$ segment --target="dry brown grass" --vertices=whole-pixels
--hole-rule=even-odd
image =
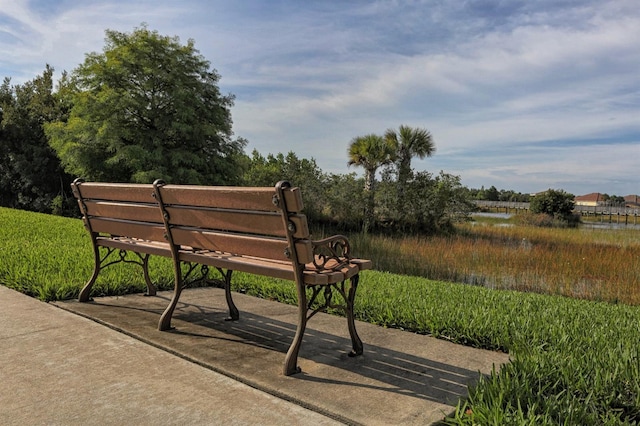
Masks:
[[[503,223],[473,222],[468,224],[459,225],[457,234],[450,236],[397,238],[386,236],[358,236],[354,245],[358,250],[360,256],[374,258],[377,269],[411,275],[425,276],[432,279],[462,282],[498,289],[508,289],[562,295],[570,297],[638,305],[640,301],[640,229],[613,230],[540,228],[527,226],[507,226]]]

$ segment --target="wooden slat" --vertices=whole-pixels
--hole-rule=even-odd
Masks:
[[[242,257],[230,255],[228,253],[208,252],[199,252],[195,253],[187,251],[180,251],[179,255],[180,260],[204,264],[225,269],[262,275],[293,281],[295,276],[291,262],[275,261],[251,257]]]
[[[160,188],[160,192],[164,204],[204,207],[224,208],[244,210],[279,211],[273,203],[273,198],[276,193],[275,188],[265,187],[236,187],[214,186],[166,185],[165,185]],[[303,209],[301,194],[299,188],[285,189],[285,198],[289,212],[299,212]]]
[[[306,264],[312,262],[314,254],[313,253],[313,243],[309,240],[300,240],[296,242],[296,251],[298,263],[302,264]]]
[[[154,190],[153,185],[145,184],[100,183],[91,182],[86,182],[78,185],[77,187],[83,199],[105,200],[114,201],[141,202],[151,203],[155,202],[153,196]]]
[[[293,187],[284,191],[284,195],[287,207],[287,212],[300,212],[304,209],[302,198],[301,191],[299,187]]]
[[[172,253],[170,245],[166,241],[162,242],[125,238],[97,237],[97,243],[99,246],[110,247],[118,249],[134,251],[135,252],[166,257],[171,257]]]
[[[161,212],[158,205],[146,204],[141,204],[121,203],[101,201],[94,201],[86,200],[85,204],[88,216],[99,217],[104,217],[117,219],[138,221],[147,222],[151,222],[163,224],[163,220]]]
[[[214,230],[220,230],[282,237],[286,237],[286,231],[283,224],[281,214],[274,212],[257,212],[201,208],[167,207],[166,209],[169,215],[169,220],[171,225],[198,227]],[[294,237],[299,238],[305,238],[309,236],[309,229],[305,215],[291,215],[290,220],[295,226]]]
[[[326,275],[317,273],[312,271],[303,271],[303,277],[304,283],[308,285],[324,285],[328,284],[328,279]]]
[[[99,218],[89,218],[92,230],[95,232],[103,233],[147,240],[156,241],[165,241],[164,234],[165,234],[165,230],[163,226],[149,223]]]
[[[212,207],[236,209],[268,211],[277,211],[276,207],[272,204],[272,198],[276,191],[272,188],[209,186],[171,185],[166,185],[159,188],[164,205],[176,205],[206,207]]]
[[[214,267],[267,276],[293,281],[295,280],[295,275],[291,262],[273,261],[249,257],[244,257],[234,256],[227,253],[209,252],[199,253],[195,253],[188,251],[180,251],[179,255],[180,260],[209,265]],[[303,273],[303,280],[306,285],[326,285],[341,282],[354,276],[361,271],[358,264],[354,263],[345,267],[338,271],[327,273],[320,273],[316,272],[313,264],[306,265],[306,269]]]
[[[373,268],[373,263],[371,260],[365,259],[352,259],[350,263],[353,264],[358,265],[360,271],[361,270],[369,270]]]
[[[310,285],[321,285],[338,283],[351,278],[361,271],[358,263],[351,263],[335,271],[328,271],[326,270],[318,272],[313,264],[307,264],[303,275],[305,284]]]
[[[172,229],[172,236],[175,244],[188,246],[207,250],[224,252],[241,255],[260,257],[277,260],[288,260],[285,254],[285,250],[288,242],[284,239],[271,238],[271,239],[217,232],[204,231],[200,229],[181,227],[176,227]]]

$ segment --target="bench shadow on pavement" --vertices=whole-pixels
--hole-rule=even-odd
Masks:
[[[351,347],[350,339],[321,331],[313,327],[320,316],[316,316],[310,320],[306,330],[300,354],[303,372],[292,377],[301,381],[345,386],[413,397],[448,405],[453,404],[467,395],[467,386],[478,380],[481,373],[408,353],[411,348],[389,348],[367,340],[360,323],[358,328],[365,345],[365,356],[351,358],[346,355]],[[273,318],[241,310],[240,321],[225,321],[227,314],[226,310],[201,304],[187,303],[180,301],[174,315],[174,328],[169,334],[188,337],[201,343],[203,351],[219,347],[221,342],[235,345],[238,356],[252,352],[257,348],[275,353],[275,358],[278,371],[295,333],[296,325]],[[233,363],[226,360],[216,360],[214,353],[210,360],[204,360],[216,369],[231,369],[232,375],[243,375],[242,368],[235,369]],[[154,320],[162,312],[161,308],[113,305],[118,308],[142,310],[154,314]],[[326,315],[329,321],[338,322],[336,332],[347,333],[346,318]],[[425,336],[407,333],[410,340],[424,341]],[[304,360],[311,360],[319,366],[313,369],[305,368]],[[163,334],[153,328],[152,333]],[[274,357],[269,357],[268,362],[274,361]],[[167,301],[165,296],[158,297]]]
[[[260,299],[238,293],[234,298],[240,311],[240,321],[224,321],[228,314],[222,289],[194,289],[185,291],[174,313],[172,325],[176,328],[166,332],[157,331],[158,321],[170,297],[169,292],[162,292],[154,297],[145,297],[139,294],[96,298],[93,303],[79,303],[75,301],[55,302],[58,306],[101,323],[145,342],[271,394],[349,423],[382,424],[430,424],[450,414],[457,403],[468,395],[468,386],[477,383],[482,373],[489,374],[494,363],[496,370],[508,356],[460,346],[425,336],[358,322],[357,327],[364,344],[364,355],[352,358],[347,355],[351,347],[345,318],[326,314],[318,314],[309,321],[299,356],[302,373],[284,377],[282,370],[285,355],[295,334],[297,307]]]

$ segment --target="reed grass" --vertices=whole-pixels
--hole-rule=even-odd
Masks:
[[[550,294],[615,303],[640,304],[640,236],[640,229],[611,230],[575,228],[560,229],[525,226],[503,226],[511,224],[493,221],[459,224],[457,234],[444,236],[407,236],[401,237],[359,234],[351,236],[353,246],[361,257],[374,259],[376,269],[403,274],[484,286],[493,289],[506,289]]]
[[[363,272],[357,297],[356,314],[359,319],[381,325],[434,336],[474,347],[509,352],[511,362],[478,382],[445,422],[450,424],[533,425],[613,425],[640,424],[640,308],[631,304],[599,302],[510,290],[501,290],[379,271]],[[510,271],[515,285],[522,278],[513,265],[525,265],[541,277],[555,267],[536,265],[543,260],[550,263],[575,262],[565,270],[577,270],[576,277],[600,271],[578,261],[578,256],[590,256],[591,261],[618,256],[620,265],[637,262],[637,236],[603,233],[565,232],[505,229],[491,225],[470,225],[461,236],[442,238],[414,238],[405,243],[386,237],[357,236],[351,241],[361,256],[367,251],[378,256],[376,264],[408,269],[412,259],[418,261],[417,271],[442,271],[456,277],[456,255],[463,256],[464,244],[456,239],[467,237],[467,272],[487,281],[490,271]],[[75,297],[91,272],[93,259],[89,239],[81,221],[0,208],[0,283],[45,300]],[[232,281],[236,291],[289,303],[296,304],[295,288],[292,283],[237,273]],[[123,265],[106,269],[97,283],[94,295],[144,291],[141,269]],[[167,259],[154,259],[151,276],[163,288],[170,288],[172,272]],[[541,252],[534,262],[521,257],[510,266],[501,265],[517,252],[537,253],[538,246]],[[563,258],[558,252],[570,248],[580,254]],[[524,237],[532,246],[524,248],[515,244]],[[631,277],[618,270],[617,280],[621,282]],[[475,272],[484,262],[490,262],[493,266]],[[542,247],[553,253],[543,256]],[[621,267],[610,260],[609,266]],[[485,242],[495,249],[492,253]]]

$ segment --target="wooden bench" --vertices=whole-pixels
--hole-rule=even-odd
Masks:
[[[137,263],[142,267],[148,295],[155,295],[156,288],[149,278],[148,261],[151,255],[172,258],[175,285],[172,299],[159,320],[158,330],[170,330],[172,315],[184,288],[195,281],[206,278],[210,268],[216,268],[222,275],[230,319],[239,320],[239,312],[233,301],[230,284],[233,270],[294,281],[297,289],[298,303],[298,320],[296,333],[285,359],[283,373],[289,375],[299,372],[297,358],[307,322],[313,315],[328,308],[341,308],[345,314],[352,343],[351,356],[363,354],[363,346],[355,328],[354,315],[354,302],[360,271],[372,268],[371,261],[352,258],[348,238],[339,235],[316,241],[312,240],[303,207],[300,189],[281,181],[274,187],[239,187],[168,185],[159,180],[149,184],[93,183],[77,179],[71,186],[78,201],[85,225],[91,236],[95,261],[93,274],[80,293],[79,302],[90,301],[91,289],[101,270],[113,264],[122,262]],[[342,300],[335,300],[334,293],[338,293]],[[134,252],[136,257],[126,256],[127,252]]]

